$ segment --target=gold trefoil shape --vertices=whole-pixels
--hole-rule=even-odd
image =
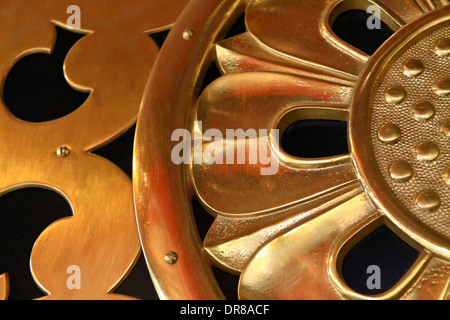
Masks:
[[[130,272],[140,253],[140,246],[134,212],[131,181],[122,171],[110,162],[89,152],[111,141],[131,127],[136,120],[141,100],[149,74],[159,51],[158,47],[148,34],[170,28],[188,0],[174,0],[88,1],[83,0],[75,2],[81,11],[81,29],[72,31],[87,34],[72,47],[65,60],[64,71],[67,81],[77,90],[90,92],[90,96],[83,105],[67,116],[51,121],[39,123],[25,122],[14,117],[4,104],[0,101],[0,166],[2,173],[0,184],[0,195],[20,188],[34,186],[52,189],[65,197],[72,207],[74,216],[57,221],[44,230],[35,243],[31,255],[30,266],[33,278],[46,295],[41,299],[126,299],[131,297],[112,294],[114,290]],[[0,26],[3,31],[0,37],[0,71],[2,85],[14,63],[26,55],[38,52],[51,53],[56,40],[56,26],[68,29],[66,23],[70,15],[66,11],[73,3],[69,1],[53,0],[16,0],[0,2]],[[68,266],[77,266],[80,271],[81,287],[75,290],[67,285]],[[5,273],[0,278],[0,299],[8,298],[9,278]]]
[[[306,0],[290,1],[268,0],[194,0],[189,3],[172,30],[152,73],[138,121],[135,149],[134,186],[138,222],[144,252],[160,297],[166,299],[220,299],[224,297],[211,271],[212,265],[240,276],[239,295],[240,299],[449,299],[450,243],[449,145],[450,7],[448,1],[394,0]],[[259,171],[265,165],[207,164],[175,165],[171,159],[171,150],[178,142],[171,141],[171,135],[177,128],[186,128],[195,133],[194,121],[202,121],[203,133],[208,129],[280,129],[280,137],[289,124],[306,119],[348,120],[350,148],[348,155],[316,159],[294,158],[275,146],[278,140],[269,137],[270,153],[280,164],[278,174],[262,176]],[[341,278],[342,257],[357,243],[381,225],[386,225],[402,239],[418,251],[420,256],[408,272],[392,289],[378,296],[366,296],[352,290]],[[371,57],[336,37],[331,28],[334,20],[343,12],[353,9],[365,10],[371,5],[378,5],[382,20],[396,33]],[[191,196],[195,196],[215,219],[203,243],[199,238],[192,213]],[[223,74],[200,93],[200,88],[207,68],[214,60]],[[226,32],[244,11],[247,32],[224,40]]]

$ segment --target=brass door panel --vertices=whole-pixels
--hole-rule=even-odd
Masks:
[[[90,152],[113,140],[135,123],[146,83],[159,50],[149,34],[170,28],[188,0],[116,1],[77,1],[80,25],[74,27],[72,14],[76,12],[71,1],[18,1],[0,1],[0,26],[3,31],[0,37],[0,72],[3,87],[8,73],[18,60],[34,53],[51,53],[56,40],[56,26],[86,35],[70,49],[62,69],[67,81],[74,89],[89,93],[87,100],[73,112],[63,117],[50,121],[35,123],[23,121],[15,117],[1,99],[0,106],[0,167],[3,173],[0,185],[0,194],[27,187],[39,187],[51,189],[65,197],[72,208],[73,216],[56,221],[43,231],[34,244],[30,260],[30,267],[34,280],[43,292],[43,299],[128,299],[133,297],[113,294],[115,290],[130,272],[141,252],[134,211],[131,182],[124,172],[109,161]],[[0,276],[0,299],[8,298],[9,281],[7,274]],[[79,287],[74,288],[69,284],[71,272],[78,272],[81,278]]]

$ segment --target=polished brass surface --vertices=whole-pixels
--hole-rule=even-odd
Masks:
[[[389,39],[372,58],[372,70],[366,69],[363,73],[357,89],[360,94],[356,95],[352,105],[350,120],[350,134],[355,162],[365,184],[379,206],[408,234],[427,249],[450,259],[450,202],[448,187],[442,175],[450,159],[448,139],[440,131],[441,123],[450,117],[448,97],[435,90],[435,83],[450,73],[450,60],[435,53],[435,44],[449,36],[450,27],[449,6],[426,15],[406,26]],[[414,177],[406,183],[400,183],[389,177],[388,170],[392,162],[399,160],[407,161],[414,171]],[[394,144],[381,143],[375,138],[378,131],[386,125],[395,125],[400,133]],[[424,72],[413,78],[402,75],[403,64],[412,57],[422,61],[425,67]],[[384,101],[384,94],[387,88],[394,86],[401,87],[405,92],[405,100],[394,106]],[[424,114],[435,114],[426,121],[419,121],[412,115],[410,110],[423,101],[433,105]],[[370,107],[360,105],[367,102]]]
[[[91,93],[83,105],[68,115],[52,121],[37,123],[25,122],[14,117],[2,100],[0,104],[0,167],[2,171],[0,194],[31,186],[48,188],[62,194],[72,206],[73,216],[55,222],[42,232],[33,247],[30,264],[33,278],[46,295],[41,299],[126,299],[131,298],[113,294],[114,289],[121,283],[131,270],[140,252],[140,247],[134,212],[131,181],[120,169],[107,160],[89,152],[113,140],[133,125],[136,119],[146,82],[159,50],[156,44],[148,35],[169,28],[188,0],[114,1],[92,1],[82,0],[76,2],[81,11],[81,29],[72,31],[87,34],[73,46],[65,59],[64,74],[68,82],[74,89]],[[38,52],[51,53],[56,40],[56,26],[69,30],[67,8],[74,3],[70,1],[52,0],[36,1],[24,0],[0,1],[0,26],[3,31],[0,36],[0,70],[2,88],[8,73],[16,62],[26,55]],[[80,269],[81,288],[72,289],[66,284],[70,275],[66,272],[70,266],[76,266]],[[9,284],[7,275],[1,275],[0,280],[0,299],[7,299]]]
[[[9,294],[9,279],[7,274],[3,274],[1,275],[0,276],[0,300],[6,300]]]
[[[160,297],[166,299],[213,299],[224,298],[211,271],[211,265],[240,276],[239,295],[240,299],[449,299],[450,277],[448,162],[449,153],[445,122],[449,119],[449,98],[446,93],[450,62],[447,57],[450,20],[449,1],[377,0],[307,0],[289,1],[267,0],[192,0],[179,18],[163,49],[150,79],[138,121],[133,172],[135,204],[143,250]],[[285,153],[274,136],[269,136],[269,156],[280,165],[276,175],[261,175],[262,161],[252,164],[209,164],[205,162],[178,166],[171,160],[171,151],[175,144],[170,135],[177,129],[186,127],[194,138],[200,130],[217,129],[221,132],[231,129],[279,129],[281,135],[290,124],[307,118],[349,121],[350,154],[314,159],[297,158]],[[341,277],[342,258],[362,239],[381,225],[386,225],[421,254],[418,260],[393,288],[378,296],[363,295],[352,290]],[[365,9],[372,4],[379,6],[382,18],[396,33],[371,57],[338,38],[332,31],[331,25],[338,15],[350,9]],[[194,194],[215,220],[204,241],[198,237],[190,200]],[[202,80],[211,62],[216,62],[223,74],[200,92]],[[246,32],[230,38],[223,38],[231,25],[245,11]],[[177,252],[177,263],[168,265],[166,253]],[[214,143],[203,145],[204,150]]]

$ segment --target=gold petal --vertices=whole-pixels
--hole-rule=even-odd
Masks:
[[[192,180],[200,199],[216,214],[255,214],[277,210],[281,207],[300,203],[357,180],[354,170],[347,155],[318,159],[298,159],[276,150],[278,142],[266,135],[260,135],[251,139],[240,138],[235,144],[235,138],[215,141],[203,145],[203,149],[222,146],[222,153],[215,154],[225,164],[209,164],[204,162],[192,165]],[[205,90],[199,101],[196,119],[202,123],[202,133],[212,128],[224,133],[228,130],[272,130],[280,124],[284,127],[291,121],[299,120],[298,117],[313,118],[333,118],[346,119],[347,107],[350,98],[351,88],[327,82],[281,74],[256,72],[229,75],[219,78]],[[270,140],[269,156],[271,164],[263,164],[260,157],[253,165],[249,161],[250,148],[245,148],[246,164],[231,164],[225,160],[225,155],[231,148],[236,156],[238,146],[246,146],[251,142],[258,146],[261,139]],[[278,170],[275,175],[263,175],[261,170],[271,165]],[[320,105],[318,101],[329,105]]]
[[[353,86],[356,79],[354,76],[337,75],[330,71],[317,68],[310,64],[284,57],[275,53],[259,43],[247,32],[225,40],[216,45],[216,54],[218,63],[223,73],[228,74],[250,71],[266,71],[292,74],[296,75],[309,77],[342,84],[348,86]]]
[[[218,216],[211,227],[205,239],[204,248],[210,255],[214,261],[215,265],[232,273],[239,274],[259,249],[267,243],[298,225],[336,207],[361,192],[361,187],[359,183],[352,183],[337,190],[298,205],[266,215],[246,218]]]
[[[239,298],[244,299],[262,299],[289,300],[293,299],[306,300],[341,299],[341,296],[329,280],[329,266],[333,247],[337,239],[351,230],[367,219],[379,216],[364,194],[359,194],[346,202],[301,225],[264,246],[249,263],[242,273],[239,290]]]
[[[439,6],[438,4],[434,4],[429,0],[373,0],[373,2],[383,9],[385,16],[382,15],[382,20],[386,22],[393,30],[397,30],[399,28],[394,24],[388,22],[393,20],[398,26],[402,26],[419,18],[426,13],[430,11],[431,6],[434,5]]]
[[[9,278],[7,273],[0,275],[0,300],[4,300],[8,299],[9,291]]]
[[[250,33],[259,41],[269,48],[279,53],[304,62],[306,61],[319,68],[337,73],[352,75],[358,75],[367,60],[367,55],[338,38],[331,30],[331,20],[337,16],[337,6],[341,7],[343,2],[339,0],[319,0],[291,1],[265,0],[253,0],[249,2],[246,14],[246,22]]]
[[[437,258],[432,258],[431,260],[424,269],[420,276],[411,288],[403,298],[406,300],[445,300],[450,292],[450,262],[441,260]]]
[[[447,0],[414,0],[413,2],[418,6],[419,6],[424,13],[431,12],[431,11],[439,9],[449,4],[450,2]]]

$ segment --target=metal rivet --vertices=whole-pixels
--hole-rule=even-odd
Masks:
[[[186,29],[184,30],[182,35],[183,39],[187,40],[191,40],[194,36],[194,31],[190,29]]]
[[[172,251],[170,252],[168,252],[165,256],[165,262],[171,265],[174,265],[178,260],[178,254],[176,252]]]
[[[57,149],[56,153],[58,157],[66,157],[70,154],[70,150],[69,148],[65,146],[62,146]]]

